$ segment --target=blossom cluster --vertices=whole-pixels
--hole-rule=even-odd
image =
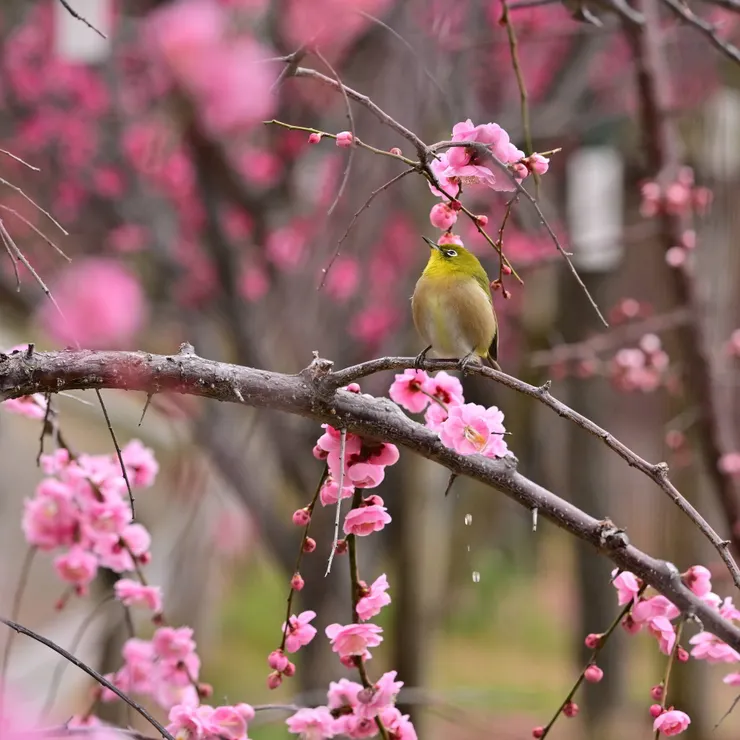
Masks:
[[[669,356],[663,348],[660,337],[655,334],[646,334],[639,340],[638,347],[620,349],[612,359],[611,368],[611,379],[615,386],[622,391],[632,391],[653,392],[665,383],[670,362]]]
[[[642,215],[648,218],[663,214],[686,216],[694,213],[703,214],[708,210],[713,198],[712,191],[705,187],[696,186],[693,169],[685,165],[680,170],[675,181],[664,186],[652,180],[641,184],[641,193],[642,199],[640,209]]]
[[[644,593],[644,585],[639,578],[629,572],[619,572],[614,570],[612,582],[617,591],[619,605],[632,605],[621,626],[631,635],[644,630],[657,640],[660,651],[666,655],[674,654],[679,662],[688,661],[690,657],[713,664],[727,664],[740,668],[740,653],[710,633],[702,630],[690,638],[691,652],[677,643],[677,632],[675,622],[680,615],[679,609],[661,595],[646,597]],[[694,594],[728,621],[740,624],[740,612],[730,597],[723,599],[712,591],[711,574],[707,568],[696,564],[681,575],[684,583]],[[665,708],[665,688],[660,684],[651,688],[651,697],[656,701],[664,700],[662,704],[651,705],[650,712],[654,719],[654,730],[668,736],[679,734],[687,728],[691,720],[686,713],[671,707]],[[723,679],[724,683],[733,686],[740,686],[740,669],[727,674]],[[586,639],[601,637],[595,634]]]
[[[54,558],[54,569],[62,581],[71,585],[79,595],[84,595],[101,566],[120,574],[130,572],[149,561],[151,537],[145,527],[133,521],[127,486],[116,455],[71,455],[67,449],[61,448],[52,453],[41,456],[41,466],[46,476],[38,485],[34,496],[25,500],[22,527],[28,543],[45,551],[64,550]],[[122,448],[121,453],[131,487],[148,487],[152,485],[158,471],[158,465],[151,450],[137,440],[133,440]],[[131,603],[147,605],[157,612],[162,607],[157,590],[139,588],[125,579],[117,588],[118,597]]]
[[[465,146],[451,147],[432,160],[430,166],[442,190],[433,183],[429,184],[433,194],[445,200],[435,205],[430,212],[430,220],[433,226],[444,231],[450,230],[457,220],[457,213],[460,209],[457,199],[464,185],[475,188],[487,188],[497,191],[512,191],[517,188],[512,179],[520,182],[533,172],[541,175],[548,171],[549,159],[537,153],[527,156],[512,143],[508,133],[496,123],[474,125],[471,119],[453,125],[451,142],[474,142],[482,146],[509,170],[510,176],[495,163],[481,154],[477,147]]]
[[[390,398],[411,413],[424,413],[426,426],[439,434],[441,441],[448,447],[463,455],[480,454],[489,457],[503,458],[509,453],[504,436],[506,432],[503,422],[504,414],[495,406],[487,408],[477,404],[465,403],[462,386],[459,379],[443,371],[431,376],[421,370],[409,369],[397,375],[389,390]]]

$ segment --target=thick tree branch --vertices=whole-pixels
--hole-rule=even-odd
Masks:
[[[688,398],[699,411],[694,438],[704,460],[708,475],[715,489],[727,523],[735,552],[740,554],[740,505],[737,488],[730,475],[723,472],[719,464],[724,450],[713,384],[712,370],[704,323],[705,317],[704,306],[698,295],[695,277],[687,268],[671,269],[672,285],[676,305],[689,309],[691,320],[677,330],[685,367],[685,387]],[[626,34],[633,48],[641,110],[643,132],[650,175],[664,188],[676,179],[681,165],[680,136],[675,121],[669,114],[672,85],[668,61],[661,42],[657,0],[640,0],[640,5],[648,21],[642,28],[626,27]],[[690,218],[665,212],[660,216],[661,240],[665,251],[681,242],[684,232],[692,226]]]
[[[698,617],[706,629],[740,651],[740,630],[722,617],[684,586],[676,568],[629,545],[626,536],[609,521],[597,520],[517,472],[513,458],[493,460],[477,456],[463,456],[444,446],[434,432],[410,419],[390,400],[335,389],[349,377],[360,377],[383,369],[410,366],[412,358],[387,358],[333,374],[331,362],[316,358],[309,368],[294,376],[206,360],[188,352],[167,356],[138,352],[65,351],[44,353],[0,355],[0,400],[36,393],[57,393],[62,391],[107,388],[155,393],[168,391],[287,412],[342,427],[357,434],[389,441],[443,465],[453,473],[470,477],[507,495],[529,510],[537,509],[540,515],[594,547],[618,567],[633,572],[679,607],[685,613]],[[487,369],[481,374],[518,383],[515,379]]]

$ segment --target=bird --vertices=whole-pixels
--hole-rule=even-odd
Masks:
[[[458,359],[461,370],[465,371],[471,363],[481,363],[485,359],[497,370],[501,370],[498,361],[498,325],[488,275],[476,256],[463,247],[455,244],[439,244],[426,237],[422,237],[431,249],[427,264],[416,284],[411,301],[414,324],[419,335],[429,345],[416,357],[415,367],[420,370],[430,350],[439,359]]]

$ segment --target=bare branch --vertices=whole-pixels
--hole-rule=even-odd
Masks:
[[[740,651],[740,631],[685,587],[675,566],[655,559],[629,544],[623,534],[614,534],[614,527],[596,519],[517,472],[512,458],[493,460],[476,455],[464,456],[445,446],[433,431],[413,421],[388,399],[336,390],[347,382],[383,370],[396,370],[413,366],[414,358],[384,358],[332,373],[332,363],[317,357],[308,368],[294,376],[212,361],[192,355],[164,356],[141,352],[66,351],[45,353],[0,355],[0,400],[38,393],[107,388],[157,393],[168,391],[285,412],[346,428],[348,432],[391,442],[441,464],[451,472],[473,478],[515,500],[529,512],[537,507],[540,515],[592,546],[620,568],[634,573],[684,611],[698,616],[707,630]],[[677,492],[668,481],[666,465],[653,466],[632,453],[626,446],[552,397],[547,386],[538,389],[502,373],[482,367],[473,371],[534,397],[596,435],[625,460],[653,478],[664,490]],[[430,369],[454,368],[456,362],[436,361],[429,364]],[[719,546],[728,568],[733,561]]]
[[[72,8],[66,0],[59,0],[60,4],[65,8],[70,15],[83,23],[92,30],[104,39],[107,39],[107,36],[93,25],[84,17]]]

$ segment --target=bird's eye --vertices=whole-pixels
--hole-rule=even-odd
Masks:
[[[446,256],[450,257],[454,257],[458,256],[456,250],[452,249],[447,249],[449,250],[445,250],[445,252]]]

